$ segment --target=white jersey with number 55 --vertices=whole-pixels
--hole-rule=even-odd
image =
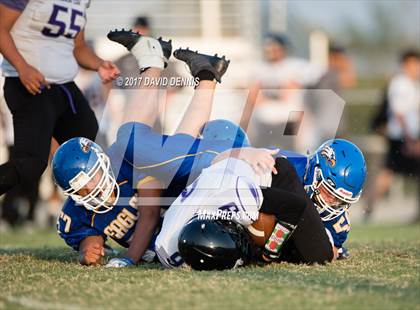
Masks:
[[[20,0],[16,1],[8,0],[0,0],[0,3],[11,9],[22,12],[17,20],[11,30],[11,35],[19,52],[23,57],[27,63],[39,70],[45,77],[48,82],[60,84],[72,81],[78,73],[78,65],[73,54],[74,46],[74,39],[78,33],[84,29],[86,22],[86,10],[89,6],[91,0]],[[4,76],[13,77],[19,75],[13,66],[5,60],[2,66]]]
[[[190,185],[186,188],[165,213],[161,231],[156,240],[155,246],[155,250],[161,263],[167,267],[178,267],[184,263],[178,252],[178,238],[182,229],[192,218],[197,217],[204,219],[223,218],[227,220],[231,220],[240,224],[246,226],[257,220],[259,210],[262,204],[263,198],[262,192],[259,186],[261,182],[250,165],[241,160],[230,158],[219,162],[202,171],[199,177]]]

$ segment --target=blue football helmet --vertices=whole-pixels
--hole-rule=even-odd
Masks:
[[[108,202],[111,200],[118,201],[120,191],[110,164],[110,159],[103,151],[99,145],[86,138],[79,137],[70,139],[61,145],[57,150],[53,158],[52,163],[53,176],[57,185],[63,190],[65,195],[71,197],[75,202],[96,213],[104,213],[110,211],[114,206]],[[89,193],[82,195],[78,192],[83,188],[87,188]]]
[[[222,119],[218,119],[207,122],[202,128],[200,134],[203,139],[232,141],[234,147],[243,147],[250,146],[249,140],[247,135],[245,131],[238,125],[230,121]]]
[[[361,151],[355,144],[343,139],[333,139],[327,141],[323,144],[308,158],[308,162],[304,179],[305,188],[308,193],[315,204],[323,221],[329,221],[341,215],[349,208],[351,204],[357,202],[361,195],[367,172],[365,160]],[[325,196],[325,192],[330,197],[330,201],[326,201]]]

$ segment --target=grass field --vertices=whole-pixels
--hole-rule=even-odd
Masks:
[[[188,270],[164,270],[158,265],[149,265],[121,270],[111,270],[99,267],[82,267],[76,263],[77,255],[65,246],[53,231],[1,233],[0,238],[0,308],[11,309],[95,309],[102,308],[133,309],[189,309],[193,308],[208,309],[317,309],[325,308],[334,309],[420,309],[420,225],[385,227],[357,227],[353,230],[348,244],[352,255],[350,259],[325,266],[299,266],[287,264],[277,264],[264,267],[249,267],[234,271],[214,272],[196,272]]]

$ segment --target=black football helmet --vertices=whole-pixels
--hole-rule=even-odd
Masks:
[[[252,247],[251,242],[248,235],[241,226],[233,222],[221,220],[200,220],[196,218],[188,223],[181,231],[178,241],[179,252],[186,264],[197,270],[218,270],[229,269],[240,266],[248,262]]]

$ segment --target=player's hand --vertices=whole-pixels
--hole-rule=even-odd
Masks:
[[[102,258],[103,258],[105,254],[105,249],[100,243],[92,242],[88,244],[81,250],[79,259],[81,264],[86,265],[101,265],[102,263]]]
[[[103,61],[99,67],[98,69],[98,73],[103,83],[105,84],[117,78],[120,73],[120,71],[113,62],[109,61]]]
[[[50,87],[44,76],[35,68],[29,65],[25,65],[18,70],[19,77],[22,83],[28,91],[29,92],[33,95],[35,95],[41,93],[42,86],[43,87],[45,87],[50,88]]]
[[[133,266],[136,264],[129,258],[127,257],[123,257],[121,258],[114,258],[109,261],[106,265],[105,267],[110,268],[123,268]]]
[[[278,173],[275,167],[275,161],[272,155],[276,155],[279,151],[279,149],[269,150],[271,149],[258,148],[249,147],[241,149],[240,158],[250,164],[256,173],[261,176],[265,174],[273,172],[274,174]]]

